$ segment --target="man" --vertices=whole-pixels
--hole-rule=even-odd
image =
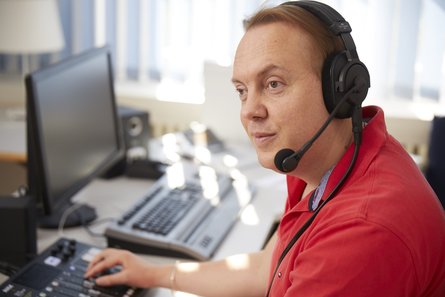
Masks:
[[[338,37],[329,30],[326,22],[311,10],[315,4],[286,3],[277,7],[260,11],[247,22],[245,34],[238,47],[234,61],[233,82],[241,100],[241,121],[256,150],[260,164],[275,171],[287,173],[288,198],[279,228],[264,250],[253,254],[239,255],[220,261],[157,266],[144,262],[129,252],[110,249],[99,254],[91,263],[86,277],[90,277],[106,268],[116,265],[124,267],[120,273],[96,279],[99,285],[127,284],[139,287],[159,286],[206,296],[445,296],[445,216],[437,198],[412,160],[398,143],[387,133],[382,110],[376,107],[364,107],[362,115],[360,106],[368,85],[365,68],[354,54],[354,49],[347,49],[346,66],[351,57],[356,60],[359,70],[346,84],[339,99],[334,105],[353,106],[350,111],[329,110],[327,100],[332,100],[325,90],[329,85],[324,80],[338,71],[323,71],[332,55],[342,51],[351,44],[347,36]],[[318,133],[311,145],[304,145]],[[294,148],[303,153],[295,157]],[[336,86],[331,92],[338,92]]]

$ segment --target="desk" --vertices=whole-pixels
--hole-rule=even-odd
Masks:
[[[16,119],[11,119],[2,114],[0,109],[0,195],[8,195],[17,190],[18,187],[26,183],[26,170],[25,165],[27,160],[26,155],[26,124],[24,120]]]
[[[26,125],[25,121],[21,120],[7,120],[0,117],[0,161],[26,163]]]
[[[264,188],[259,190],[252,204],[248,206],[237,223],[228,235],[216,253],[213,259],[220,259],[233,254],[257,251],[261,249],[263,245],[271,227],[279,216],[283,208],[285,195],[280,191]],[[96,208],[99,219],[118,217],[146,192],[151,183],[149,180],[131,179],[121,177],[110,180],[95,180],[75,196],[74,201],[79,202],[86,202]],[[84,229],[80,227],[65,229],[62,235],[57,230],[38,229],[38,252],[50,246],[58,237],[63,236],[101,247],[106,247],[106,240],[101,237],[93,237]],[[145,296],[157,296],[161,297],[172,296],[170,290],[155,288],[149,291]],[[154,263],[166,263],[176,261],[172,258],[143,255],[144,258]],[[96,232],[100,233],[104,230],[106,223],[92,228]]]
[[[261,168],[254,162],[240,170],[257,189],[257,193],[251,204],[245,209],[240,219],[232,229],[214,256],[214,259],[220,259],[234,254],[257,251],[261,249],[269,233],[270,229],[279,217],[283,209],[286,196],[284,175],[278,175],[269,170]],[[107,218],[117,218],[145,193],[153,182],[149,180],[120,177],[108,180],[99,179],[95,180],[77,194],[73,200],[77,202],[85,202],[96,208],[99,220]],[[42,251],[49,246],[59,237],[63,236],[101,247],[106,247],[106,240],[101,237],[93,237],[84,229],[79,227],[67,229],[61,234],[56,230],[38,230],[38,252]],[[166,297],[172,296],[170,290],[155,288],[149,291],[146,296]],[[176,259],[164,257],[143,255],[144,258],[154,263],[166,263],[175,261]],[[102,233],[105,228],[106,224],[91,227],[95,232]],[[256,160],[254,152],[245,152]],[[1,150],[6,146],[3,140]],[[2,276],[0,281],[4,281],[6,277]],[[11,126],[2,126],[2,128],[11,128]],[[14,129],[20,129],[18,124]],[[19,157],[19,161],[26,160]],[[5,139],[3,134],[0,139]]]

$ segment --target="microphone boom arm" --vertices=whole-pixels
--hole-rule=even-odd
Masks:
[[[349,99],[349,96],[359,89],[355,83],[354,86],[349,90],[348,90],[340,101],[329,115],[329,116],[317,132],[312,136],[310,140],[303,145],[299,150],[286,157],[281,161],[281,165],[278,169],[286,173],[291,171],[295,169],[298,163],[305,153],[320,136],[334,118],[343,104]],[[360,105],[355,105],[352,118],[353,122],[354,140],[357,141],[356,138],[359,133],[361,136],[361,110]],[[360,121],[360,128],[356,127],[354,122]],[[275,162],[276,164],[280,162]]]

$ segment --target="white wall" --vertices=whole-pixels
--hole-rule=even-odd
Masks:
[[[175,130],[179,130],[187,127],[193,121],[199,121],[214,131],[216,135],[227,141],[238,143],[244,143],[248,141],[247,137],[241,124],[239,116],[240,108],[240,103],[234,88],[231,82],[232,71],[231,67],[220,66],[210,63],[206,63],[204,68],[205,86],[205,103],[201,105],[166,102],[155,100],[147,100],[123,96],[119,97],[119,102],[123,104],[144,109],[150,111],[151,122],[155,130],[155,135],[159,135],[158,131]]]

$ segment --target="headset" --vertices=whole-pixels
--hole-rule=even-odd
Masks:
[[[320,135],[334,118],[344,119],[352,117],[354,134],[355,138],[360,137],[361,131],[361,105],[367,95],[368,90],[370,86],[370,76],[366,67],[359,59],[354,42],[350,33],[352,30],[349,24],[336,10],[325,4],[314,1],[290,1],[280,5],[296,6],[304,9],[319,19],[329,30],[333,34],[340,37],[344,45],[345,50],[329,55],[323,63],[322,74],[322,88],[324,103],[328,112],[330,115],[316,134],[297,151],[289,148],[282,149],[276,154],[274,162],[276,167],[281,171],[286,173],[294,170],[302,157]]]
[[[352,30],[349,24],[336,10],[325,4],[314,1],[292,1],[283,3],[282,5],[291,5],[303,8],[314,15],[326,25],[330,32],[342,39],[345,50],[338,53],[331,54],[324,62],[322,73],[322,86],[324,102],[329,113],[333,112],[335,107],[340,103],[346,92],[355,87],[355,91],[350,95],[346,105],[344,103],[334,117],[343,119],[351,117],[354,106],[360,105],[366,97],[370,83],[370,78],[369,73],[365,65],[359,59],[354,42],[350,33]]]
[[[352,30],[348,22],[333,8],[325,4],[314,1],[291,1],[280,4],[283,5],[300,7],[317,17],[328,29],[333,34],[340,37],[344,45],[345,50],[329,55],[324,62],[322,70],[322,88],[324,103],[329,114],[328,118],[319,130],[297,151],[287,148],[281,150],[276,154],[274,162],[277,169],[286,173],[294,170],[302,157],[334,118],[342,119],[351,118],[355,146],[353,156],[347,169],[338,183],[305,223],[297,232],[285,248],[279,258],[270,282],[266,296],[269,296],[275,276],[282,261],[296,242],[311,224],[320,211],[335,195],[349,175],[356,161],[361,142],[362,126],[362,114],[361,105],[367,95],[370,84],[370,76],[366,67],[359,59],[354,42],[350,34]]]

